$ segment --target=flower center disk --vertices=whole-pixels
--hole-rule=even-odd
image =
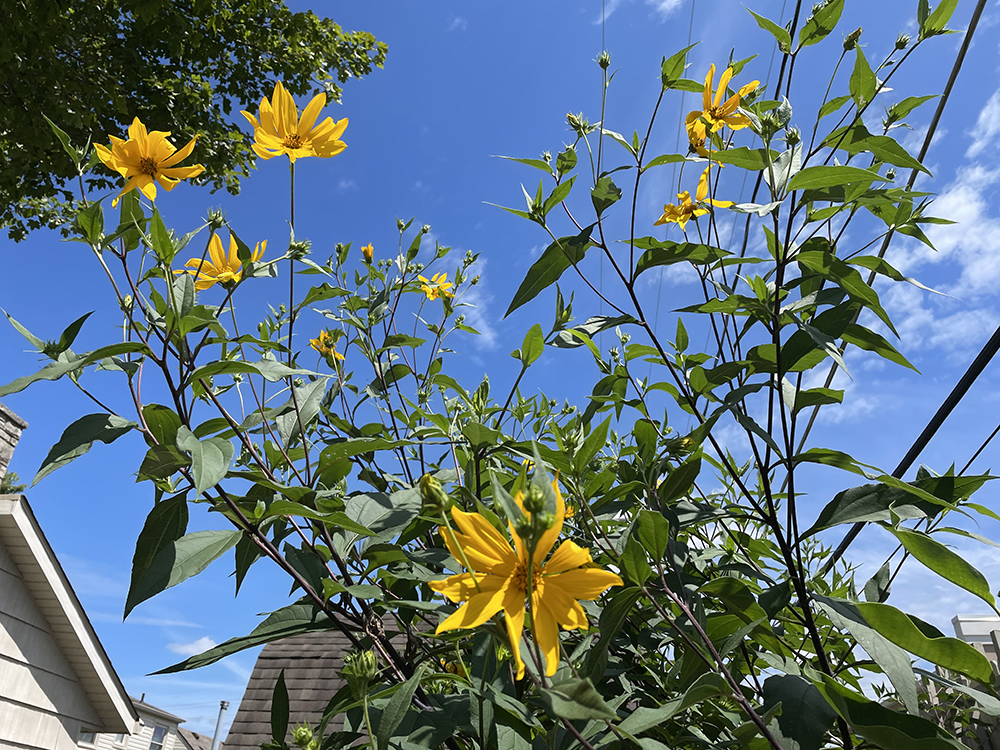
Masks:
[[[284,148],[294,149],[298,149],[302,147],[302,142],[300,136],[295,133],[284,136],[283,142]]]
[[[525,563],[519,562],[516,566],[512,575],[512,585],[519,590],[528,591],[527,580],[527,569]],[[533,579],[531,588],[532,592],[536,589],[541,579],[541,571],[536,568],[533,572]]]
[[[154,159],[150,157],[141,157],[139,160],[139,169],[144,174],[152,176],[156,174],[157,168]]]

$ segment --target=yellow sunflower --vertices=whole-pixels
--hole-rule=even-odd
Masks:
[[[178,163],[191,155],[197,135],[179,150],[165,138],[171,134],[165,131],[149,131],[137,116],[128,129],[128,141],[110,135],[111,147],[95,143],[95,149],[101,161],[110,169],[119,173],[128,182],[111,204],[115,207],[121,196],[134,189],[138,189],[151,201],[155,201],[157,192],[157,181],[166,191],[171,191],[181,180],[196,176],[204,172],[204,166],[200,164],[179,168]]]
[[[344,355],[336,351],[336,339],[326,330],[321,330],[316,339],[310,339],[310,346],[320,354],[328,358],[332,357],[337,360],[344,360]]]
[[[733,74],[732,68],[727,68],[721,77],[718,89],[713,96],[713,80],[716,67],[712,64],[707,74],[703,92],[703,110],[691,112],[685,117],[690,140],[692,131],[692,123],[702,119],[712,134],[726,126],[736,131],[749,126],[751,121],[743,114],[737,111],[743,97],[757,89],[760,81],[753,81],[740,88],[736,93],[723,103],[728,84]]]
[[[653,225],[660,225],[671,223],[677,223],[686,233],[686,224],[688,220],[711,212],[708,206],[728,207],[734,204],[730,201],[721,201],[709,198],[709,190],[708,177],[711,166],[705,169],[700,178],[694,202],[692,200],[689,191],[678,192],[679,204],[665,204],[662,215]]]
[[[238,283],[242,276],[242,264],[238,257],[238,247],[235,239],[231,234],[228,255],[223,251],[221,239],[214,233],[209,243],[209,259],[192,258],[184,264],[192,270],[185,271],[179,270],[174,274],[188,273],[195,276],[195,288],[199,291],[207,289],[217,283],[225,285]],[[267,241],[257,243],[250,260],[256,263],[265,252]]]
[[[430,280],[422,276],[417,277],[422,282],[421,289],[426,295],[427,299],[432,301],[441,297],[450,298],[454,298],[454,292],[450,291],[454,284],[451,282],[447,281],[447,273],[440,273],[432,276]]]
[[[297,158],[316,156],[325,158],[335,156],[347,147],[340,139],[348,125],[348,118],[336,122],[329,116],[317,126],[316,121],[326,102],[326,94],[319,94],[313,98],[299,117],[298,110],[290,94],[279,80],[275,85],[271,103],[265,96],[261,101],[257,118],[245,110],[241,112],[253,126],[255,142],[251,148],[264,160],[285,154],[293,164]]]
[[[528,562],[525,541],[510,527],[514,548],[482,515],[453,508],[451,512],[458,529],[453,535],[442,526],[441,533],[451,554],[458,560],[466,560],[472,570],[429,583],[432,589],[456,602],[466,603],[440,624],[435,632],[478,627],[503,610],[511,647],[517,666],[517,679],[523,678],[525,667],[519,649],[524,626],[528,591]],[[595,600],[609,587],[624,584],[618,575],[595,567],[583,567],[592,563],[590,551],[566,539],[549,555],[561,532],[566,511],[557,483],[553,481],[552,486],[556,499],[556,512],[553,525],[539,537],[532,561],[533,580],[530,586],[533,635],[546,662],[546,675],[554,675],[558,668],[560,647],[559,626],[568,629],[588,629],[588,620],[578,600]],[[514,499],[523,508],[523,495],[519,492]]]

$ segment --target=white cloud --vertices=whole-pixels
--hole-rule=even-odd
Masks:
[[[976,124],[970,134],[973,140],[966,153],[967,158],[974,158],[988,147],[1000,131],[1000,88],[993,94],[979,114]]]
[[[449,25],[448,30],[450,32],[458,30],[459,31],[467,31],[468,23],[466,19],[459,17],[455,17]]]
[[[200,624],[182,620],[176,620],[153,617],[133,615],[128,617],[125,624],[134,625],[140,625],[170,627],[183,627],[202,628]],[[104,612],[96,612],[92,611],[88,613],[89,619],[95,622],[107,622],[119,624],[123,621],[120,614]]]
[[[661,22],[666,20],[671,14],[682,6],[684,0],[645,0],[645,5],[652,8],[655,14],[659,16]],[[613,14],[621,5],[624,0],[607,0],[603,9],[603,14],[599,14],[595,20],[593,25],[599,25]]]
[[[342,193],[353,191],[358,189],[356,184],[353,180],[342,178],[338,181],[336,188],[337,192]]]
[[[495,296],[486,292],[481,281],[478,285],[468,287],[461,297],[461,302],[471,306],[461,308],[460,312],[466,316],[466,324],[477,330],[481,335],[475,338],[475,345],[480,349],[494,350],[498,345],[498,335],[493,323],[495,315],[490,308]],[[484,273],[487,261],[481,257],[467,270],[466,275],[470,278],[480,275],[486,278]]]
[[[208,636],[204,636],[189,643],[167,643],[167,649],[173,653],[186,657],[195,655],[203,652],[216,646],[216,642]]]
[[[929,128],[929,124],[912,129],[899,139],[900,144],[911,154],[916,157],[922,147]],[[931,148],[947,135],[947,130],[939,127],[935,132],[931,142]]]

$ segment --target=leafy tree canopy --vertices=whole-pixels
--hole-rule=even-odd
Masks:
[[[68,133],[73,143],[104,142],[108,134],[122,135],[136,114],[152,129],[171,131],[177,141],[199,135],[197,160],[208,168],[200,181],[236,194],[254,159],[249,143],[232,114],[269,96],[277,78],[294,94],[303,94],[315,87],[339,102],[341,86],[349,77],[362,77],[384,62],[387,47],[368,32],[345,32],[333,21],[308,12],[292,12],[281,0],[10,0],[0,31],[0,223],[17,242],[31,229],[61,224],[74,213],[74,196],[66,187],[78,175],[42,117],[49,117]],[[99,169],[85,177],[91,190],[111,187],[113,177]]]

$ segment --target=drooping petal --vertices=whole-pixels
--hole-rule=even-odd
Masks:
[[[205,171],[205,167],[201,164],[197,164],[186,167],[174,167],[160,170],[161,173],[169,177],[177,179],[186,179],[200,175]]]
[[[503,608],[508,631],[510,645],[517,667],[517,679],[522,679],[525,671],[525,666],[521,656],[520,647],[525,617],[525,593],[511,587],[506,592],[503,601]]]
[[[164,173],[156,173],[155,179],[165,190],[170,191],[180,182],[180,180],[163,174]]]
[[[542,596],[543,603],[555,618],[559,625],[566,629],[588,629],[589,625],[586,615],[579,603],[559,586],[557,579],[549,579],[543,589]]]
[[[543,579],[546,586],[556,586],[562,591],[575,599],[594,600],[610,587],[623,585],[622,579],[614,573],[597,568],[581,568],[575,570],[571,570]]]
[[[559,546],[542,569],[544,575],[554,574],[577,568],[591,562],[591,555],[589,550],[578,545],[570,540],[565,540]]]
[[[151,202],[155,201],[157,192],[156,181],[149,175],[141,174],[130,180],[129,184],[135,183],[138,188]]]
[[[441,527],[440,531],[450,553],[461,564],[467,563],[474,570],[484,573],[498,572],[498,574],[509,571],[513,566],[498,558],[490,552],[485,552],[478,547],[472,538],[463,534],[453,533],[445,527]]]
[[[560,644],[557,620],[546,604],[544,596],[544,589],[547,584],[543,583],[537,587],[532,598],[532,630],[546,664],[545,672],[548,677],[554,675],[558,669]]]
[[[255,130],[261,127],[261,124],[258,119],[254,115],[247,111],[241,109],[241,114],[249,121],[251,125]]]
[[[710,167],[705,169],[700,177],[696,194],[696,201],[701,202],[707,198],[709,189],[708,182]]]
[[[324,143],[313,142],[314,151],[316,156],[323,158],[328,158],[336,155],[343,151],[346,147],[346,143],[338,140],[331,140]]]
[[[463,605],[436,628],[436,634],[455,629],[467,629],[476,627],[484,623],[501,610],[505,593],[505,588],[500,588],[494,591],[484,591],[471,597],[467,603]]]
[[[230,233],[230,240],[228,256],[228,265],[230,269],[235,271],[241,268],[241,263],[238,257],[238,246],[235,237]]]

